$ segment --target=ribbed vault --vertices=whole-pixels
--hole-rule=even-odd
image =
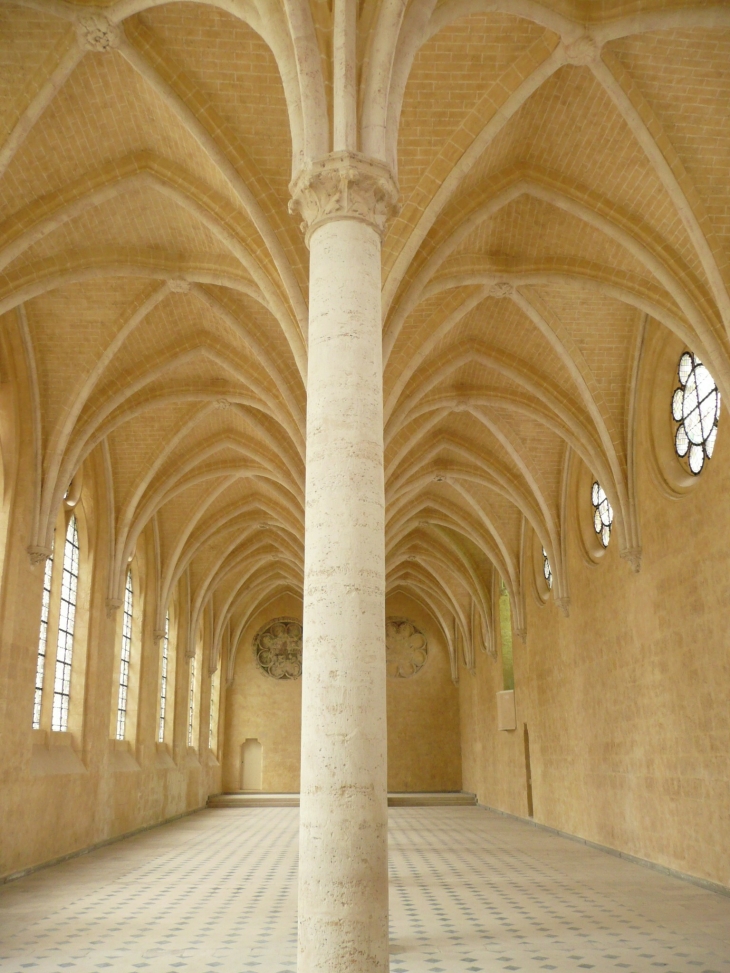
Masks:
[[[443,631],[455,663],[492,648],[494,590],[499,575],[511,593],[517,629],[524,630],[524,599],[531,583],[534,544],[546,548],[555,578],[553,593],[567,612],[570,590],[563,562],[565,484],[571,463],[581,462],[602,482],[616,513],[616,536],[623,555],[638,569],[641,541],[633,479],[637,378],[646,328],[659,326],[677,335],[708,364],[724,395],[730,395],[730,13],[728,4],[557,0],[364,0],[359,5],[358,129],[361,152],[390,164],[398,175],[402,205],[383,242],[383,273],[388,586],[421,601]],[[218,0],[208,3],[125,0],[100,6],[51,0],[16,0],[0,5],[0,312],[4,329],[17,336],[35,439],[35,506],[28,544],[33,557],[47,553],[61,498],[87,458],[103,470],[113,542],[109,603],[122,596],[126,563],[143,531],[154,532],[159,582],[158,631],[175,587],[184,584],[194,625],[210,607],[218,652],[225,631],[234,647],[250,615],[283,591],[302,592],[308,254],[295,218],[288,213],[289,184],[304,162],[331,152],[333,27],[330,3],[301,0]]]

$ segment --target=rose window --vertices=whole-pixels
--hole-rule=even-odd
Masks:
[[[253,644],[255,658],[258,666],[266,675],[278,680],[297,680],[302,674],[302,625],[298,620],[291,618],[279,618],[273,620],[255,636]]]
[[[721,403],[720,392],[710,373],[698,358],[690,352],[684,352],[679,360],[678,373],[680,387],[675,390],[672,399],[672,416],[678,424],[675,435],[675,449],[678,456],[686,460],[692,474],[698,475],[703,468],[705,461],[712,456],[716,439]]]
[[[614,517],[613,510],[603,489],[596,480],[592,486],[593,524],[595,532],[600,539],[601,543],[604,548],[608,546]]]
[[[548,589],[552,589],[553,579],[552,571],[549,559],[545,547],[542,548],[543,564],[543,573]]]

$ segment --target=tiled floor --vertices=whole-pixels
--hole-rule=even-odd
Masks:
[[[493,973],[504,971],[621,971],[625,973],[730,973],[730,898],[714,894],[478,808],[391,809],[391,973]],[[152,971],[156,973],[287,973],[295,970],[297,809],[209,810],[0,887],[0,972],[77,973]]]

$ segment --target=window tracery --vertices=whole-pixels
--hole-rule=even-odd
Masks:
[[[593,481],[591,496],[591,500],[593,508],[593,527],[603,547],[607,548],[610,540],[611,532],[614,516],[613,510],[604,490],[597,481]]]
[[[257,633],[253,642],[254,654],[257,665],[264,674],[279,680],[296,680],[302,675],[302,624],[296,619],[289,617],[275,618]]]
[[[678,370],[679,388],[675,389],[672,398],[672,417],[678,425],[675,434],[675,450],[679,458],[685,459],[692,474],[699,475],[707,459],[711,458],[716,440],[721,402],[719,389],[708,369],[693,353],[685,351],[679,359]]]
[[[219,710],[219,689],[220,669],[216,669],[211,678],[211,692],[210,705],[209,726],[208,747],[210,751],[215,751],[217,744],[217,730]]]
[[[503,579],[500,578],[498,603],[499,621],[504,690],[514,690],[515,686],[514,681],[512,621],[510,598],[509,593]]]
[[[64,546],[60,609],[56,657],[51,729],[60,732],[67,732],[69,711],[74,633],[79,569],[79,547],[76,517],[72,516],[68,524]]]
[[[195,656],[190,657],[190,679],[189,696],[188,719],[188,728],[187,739],[189,748],[193,746],[195,706],[196,659]]]
[[[165,617],[165,625],[162,643],[161,666],[160,691],[159,721],[158,734],[158,742],[164,742],[167,690],[168,667],[169,653],[169,610]]]
[[[120,662],[119,693],[118,697],[117,718],[116,739],[121,740],[125,739],[127,709],[129,689],[129,680],[131,653],[133,613],[133,588],[131,570],[128,570],[126,579],[122,621],[122,634]]]
[[[45,563],[41,612],[34,697],[34,705],[32,729],[40,729],[42,700],[47,644],[48,626],[53,565],[53,545],[50,554]]]
[[[542,549],[543,563],[543,575],[548,588],[548,589],[552,589],[553,581],[553,575],[549,559],[546,551],[543,545]]]

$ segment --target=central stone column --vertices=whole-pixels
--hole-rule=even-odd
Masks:
[[[309,348],[308,358],[301,796],[300,816],[298,973],[384,973],[388,972],[387,755],[385,675],[385,601],[381,290],[381,233],[396,204],[397,190],[387,167],[343,151],[331,155],[301,173],[293,184],[291,209],[301,212],[310,253]]]

